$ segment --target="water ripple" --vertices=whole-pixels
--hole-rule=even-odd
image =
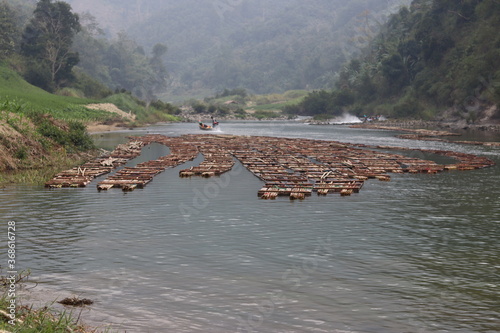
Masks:
[[[111,322],[118,329],[137,332],[237,332],[325,332],[494,332],[498,317],[498,286],[500,218],[499,167],[462,173],[452,172],[435,175],[395,175],[390,183],[369,180],[359,194],[344,198],[339,196],[313,197],[301,202],[259,200],[256,194],[262,183],[247,171],[230,175],[230,184],[215,197],[200,203],[195,197],[213,179],[179,179],[178,172],[182,166],[158,175],[146,189],[127,193],[119,191],[97,192],[93,184],[87,188],[52,190],[36,187],[10,186],[0,190],[0,212],[5,220],[16,220],[18,228],[21,266],[33,269],[35,279],[47,290],[60,290],[94,299],[96,303],[85,317],[93,323]],[[293,124],[285,125],[262,123],[257,124],[222,124],[223,133],[289,136],[366,143],[445,148],[488,155],[500,162],[497,150],[441,143],[413,142],[393,138],[390,132],[352,130],[344,127],[327,128]],[[181,134],[191,131],[189,123],[155,127],[144,131]],[[156,146],[144,158],[166,153],[166,147]],[[110,140],[122,141],[127,132],[109,134]],[[186,214],[184,206],[193,208]]]

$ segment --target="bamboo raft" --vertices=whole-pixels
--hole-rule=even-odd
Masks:
[[[101,157],[69,170],[63,171],[55,175],[53,179],[45,183],[45,186],[49,188],[76,187],[85,187],[95,178],[107,174],[128,162],[129,160],[139,156],[144,145],[141,141],[130,141],[129,143],[117,146],[115,150],[108,155]]]
[[[179,175],[181,177],[186,177],[199,176],[207,178],[218,176],[231,170],[235,163],[232,156],[215,145],[204,144],[202,141],[196,144],[198,151],[204,156],[204,161],[197,167],[192,167],[189,169],[180,170]]]
[[[195,159],[199,152],[195,146],[178,138],[170,138],[159,135],[149,135],[144,137],[132,138],[138,142],[140,142],[144,145],[148,145],[154,142],[160,143],[170,147],[171,154],[158,159],[140,163],[134,167],[126,167],[119,171],[114,175],[98,183],[97,188],[99,191],[106,190],[113,188],[120,188],[124,191],[132,191],[138,188],[143,188],[152,181],[155,176],[169,168],[172,168]]]
[[[110,154],[76,168],[60,173],[47,183],[46,187],[85,187],[95,178],[107,174],[125,164],[133,158],[139,156],[142,148],[154,142],[170,147],[170,154],[135,166],[127,166],[97,184],[98,191],[120,188],[124,191],[132,191],[138,188],[143,188],[152,181],[154,177],[169,168],[176,167],[194,159],[200,154],[204,157],[200,165],[179,171],[179,177],[216,177],[231,170],[237,160],[265,184],[257,193],[260,198],[273,200],[279,197],[288,197],[292,200],[302,200],[310,196],[315,192],[319,195],[336,194],[342,196],[348,196],[360,192],[365,182],[372,178],[381,181],[391,181],[391,174],[420,173],[432,174],[452,170],[473,170],[495,165],[489,158],[448,151],[422,150],[411,150],[407,148],[353,144],[316,140],[261,137],[206,135],[186,135],[179,137],[168,137],[161,135],[149,135],[141,137],[132,137],[128,144],[119,146]],[[393,153],[392,150],[414,152],[439,155],[453,158],[457,163],[444,165],[435,162]]]

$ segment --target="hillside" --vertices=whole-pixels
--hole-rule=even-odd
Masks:
[[[390,12],[396,11],[403,2],[408,4],[407,0],[384,1],[378,0],[360,0],[347,2],[338,0],[315,0],[311,1],[285,0],[268,1],[256,0],[227,1],[223,0],[209,1],[188,0],[184,1],[142,1],[134,0],[116,1],[110,0],[102,1],[70,0],[76,12],[90,11],[107,33],[125,31],[148,50],[158,43],[167,44],[168,50],[165,59],[170,76],[169,94],[179,94],[188,91],[219,91],[225,88],[241,87],[257,93],[281,92],[286,90],[330,87],[342,64],[353,54],[359,51],[376,32]]]
[[[69,165],[82,157],[85,151],[93,149],[93,144],[82,122],[111,120],[114,116],[106,112],[85,109],[82,104],[90,102],[87,100],[53,95],[24,81],[18,74],[0,63],[0,172],[0,183],[13,179],[3,171],[29,170],[29,179],[23,178],[22,182],[29,182],[40,176],[48,175],[59,168]]]
[[[499,107],[500,103],[500,36],[498,32],[500,25],[500,3],[494,0],[440,1],[414,0],[410,7],[401,9],[397,14],[393,15],[361,57],[351,60],[342,71],[335,90],[329,92],[325,91],[312,94],[296,108],[288,108],[289,112],[303,114],[329,113],[333,115],[348,112],[359,115],[370,115],[381,114],[397,117],[407,117],[429,119],[441,119],[449,121],[464,121],[470,123],[500,121]]]

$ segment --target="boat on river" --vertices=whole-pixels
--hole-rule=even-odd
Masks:
[[[202,130],[213,130],[217,125],[218,127],[219,122],[217,121],[212,117],[211,116],[212,121],[212,125],[204,124],[200,119],[199,122],[199,128]]]
[[[202,130],[212,130],[214,129],[213,126],[207,125],[208,124],[199,123],[199,128]]]

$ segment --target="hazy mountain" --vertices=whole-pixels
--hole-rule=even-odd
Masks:
[[[89,12],[96,17],[102,28],[111,35],[123,30],[148,50],[157,43],[165,43],[169,49],[165,59],[171,78],[171,90],[179,92],[196,89],[216,89],[242,87],[258,92],[266,92],[310,88],[329,87],[344,62],[354,53],[366,45],[367,41],[377,33],[379,27],[386,19],[388,14],[397,10],[403,2],[409,4],[409,0],[358,0],[354,1],[326,0],[276,0],[272,1],[256,0],[147,0],[68,0],[76,12]]]
[[[298,107],[289,107],[288,112],[310,115],[324,114],[337,115],[346,112],[359,115],[369,115],[382,114],[387,116],[450,120],[464,123],[498,123],[500,119],[500,38],[500,2],[496,0],[466,1],[444,0],[414,0],[409,8],[403,8],[391,17],[361,56],[353,59],[341,70],[335,90],[312,93]]]

